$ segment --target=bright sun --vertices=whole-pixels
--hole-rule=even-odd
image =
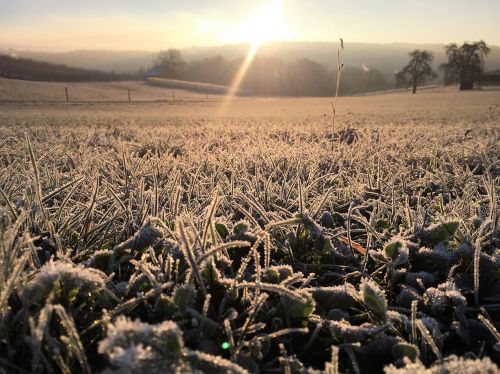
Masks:
[[[239,41],[249,43],[256,47],[260,46],[263,42],[271,41],[286,40],[291,38],[291,33],[290,29],[282,17],[283,0],[274,0],[272,3],[260,9],[248,19],[242,23],[236,35]]]
[[[228,107],[240,86],[259,49],[264,42],[271,41],[286,40],[291,38],[291,33],[289,28],[282,18],[282,10],[284,0],[274,0],[271,4],[261,9],[245,22],[241,24],[241,31],[235,34],[239,42],[251,43],[248,53],[233,80],[226,96],[219,108],[218,115],[224,115]]]

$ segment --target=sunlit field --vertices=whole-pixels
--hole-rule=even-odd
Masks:
[[[500,90],[460,93],[449,89],[339,98],[334,127],[329,98],[239,98],[230,102],[149,102],[158,88],[140,85],[143,102],[113,103],[56,102],[40,104],[33,100],[63,100],[61,86],[36,83],[38,98],[29,97],[31,91],[20,83],[6,93],[19,93],[24,102],[0,103],[0,255],[1,259],[0,326],[1,372],[12,372],[221,373],[332,373],[425,372],[495,373],[499,359],[500,268],[498,195],[500,171]],[[107,91],[107,100],[122,97],[121,85],[117,91]],[[93,84],[75,84],[74,89],[90,90]]]

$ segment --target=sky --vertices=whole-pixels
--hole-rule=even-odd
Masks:
[[[488,44],[500,45],[500,0],[324,0],[101,0],[0,0],[0,48],[58,51],[82,49],[151,50],[262,42],[276,40],[301,41],[337,41],[340,37],[350,42],[387,43],[397,42],[420,43],[451,43],[484,39]]]

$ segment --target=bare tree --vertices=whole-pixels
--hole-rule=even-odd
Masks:
[[[459,84],[460,90],[469,90],[473,89],[474,84],[478,81],[483,71],[484,58],[490,51],[490,49],[483,40],[475,42],[466,42],[460,47],[455,43],[450,44],[445,46],[446,53],[448,57],[448,63],[441,64],[441,69],[443,69],[445,73],[445,84]]]
[[[435,72],[432,69],[431,64],[434,58],[432,52],[417,49],[408,54],[411,58],[407,66],[404,67],[401,71],[396,73],[396,81],[398,86],[404,85],[413,89],[413,94],[415,94],[417,90],[417,86],[421,85],[437,76]]]

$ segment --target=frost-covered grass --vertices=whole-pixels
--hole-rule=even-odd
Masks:
[[[225,120],[203,117],[163,117],[157,107],[154,114],[94,113],[81,107],[77,113],[64,106],[58,113],[12,109],[0,116],[0,267],[0,367],[3,372],[227,372],[376,372],[399,373],[430,372],[494,373],[500,361],[500,258],[498,234],[499,142],[500,128],[487,110],[458,122],[452,115],[425,123],[426,113],[414,118],[385,114],[374,122],[347,129],[345,116],[336,122],[337,134],[330,134],[330,119],[277,116],[233,116]]]

